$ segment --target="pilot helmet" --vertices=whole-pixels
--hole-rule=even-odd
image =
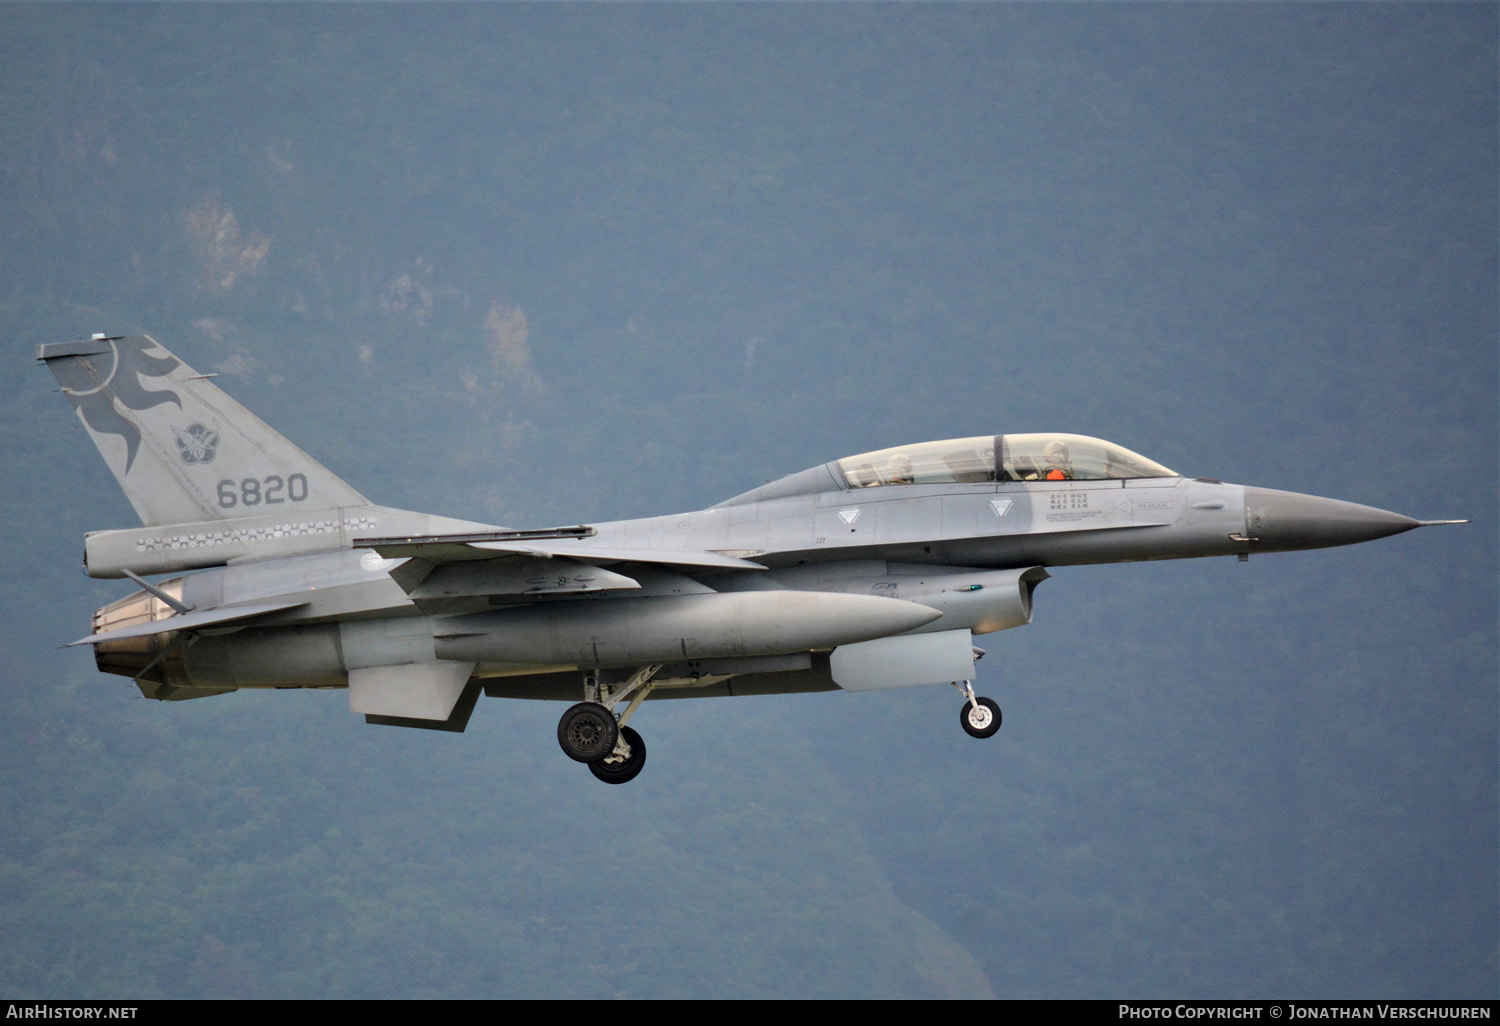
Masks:
[[[1066,443],[1060,440],[1054,440],[1046,444],[1043,450],[1044,459],[1049,463],[1056,465],[1064,465],[1070,463],[1069,449]]]

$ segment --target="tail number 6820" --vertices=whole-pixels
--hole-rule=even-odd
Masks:
[[[227,479],[218,481],[217,494],[219,507],[227,509],[242,506],[266,505],[305,501],[308,495],[308,484],[305,475],[298,473],[285,478],[275,475],[262,478],[247,477],[238,481]]]

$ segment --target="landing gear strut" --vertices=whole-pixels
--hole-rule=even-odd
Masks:
[[[981,739],[991,737],[999,730],[1002,723],[1002,716],[1000,708],[997,703],[986,697],[976,697],[970,681],[952,682],[965,694],[966,700],[960,712],[960,721],[963,728],[970,736]]]
[[[625,783],[639,774],[645,763],[646,748],[640,734],[624,724],[652,689],[651,677],[660,669],[660,665],[648,665],[637,670],[621,683],[613,684],[601,681],[598,671],[588,673],[584,680],[584,701],[569,708],[558,722],[558,740],[565,754],[576,761],[586,763],[596,778],[611,784]],[[628,697],[630,702],[616,720],[615,707]]]

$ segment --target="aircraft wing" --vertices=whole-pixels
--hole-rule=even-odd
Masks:
[[[583,532],[592,530],[568,528],[555,532],[497,532],[489,534],[419,536],[401,538],[360,538],[353,541],[354,548],[371,548],[385,558],[419,558],[434,563],[487,559],[509,555],[547,559],[562,557],[588,564],[640,563],[668,566],[766,570],[764,565],[742,558],[706,550],[664,550],[612,547],[589,544]]]
[[[192,611],[153,621],[91,635],[63,647],[89,645],[154,635],[181,630],[189,630],[215,626],[225,626],[306,605],[305,601],[291,601],[240,605]]]
[[[544,557],[563,556],[583,562],[614,563],[618,562],[658,564],[670,566],[745,569],[767,569],[764,565],[750,560],[707,550],[659,550],[603,547],[573,543],[531,543],[525,548],[514,547],[509,543],[478,543],[477,548],[502,553],[512,552]]]
[[[390,574],[419,606],[432,612],[445,607],[428,604],[476,597],[515,599],[542,598],[602,591],[640,589],[640,584],[633,578],[617,572],[566,558],[543,559],[530,556],[479,553],[477,558],[434,563],[426,557],[408,557],[402,566],[392,569]]]
[[[354,547],[372,549],[383,558],[404,560],[389,573],[419,608],[430,614],[462,612],[476,600],[521,601],[605,591],[636,590],[642,585],[631,575],[633,566],[765,569],[761,564],[711,551],[651,550],[591,545],[582,540],[593,535],[593,528],[579,527],[542,531],[354,539]]]

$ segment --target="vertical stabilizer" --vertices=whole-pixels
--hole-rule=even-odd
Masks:
[[[149,337],[95,337],[91,340],[38,346],[37,358],[49,366],[133,507],[147,526],[259,517],[277,513],[369,505],[360,494]]]

